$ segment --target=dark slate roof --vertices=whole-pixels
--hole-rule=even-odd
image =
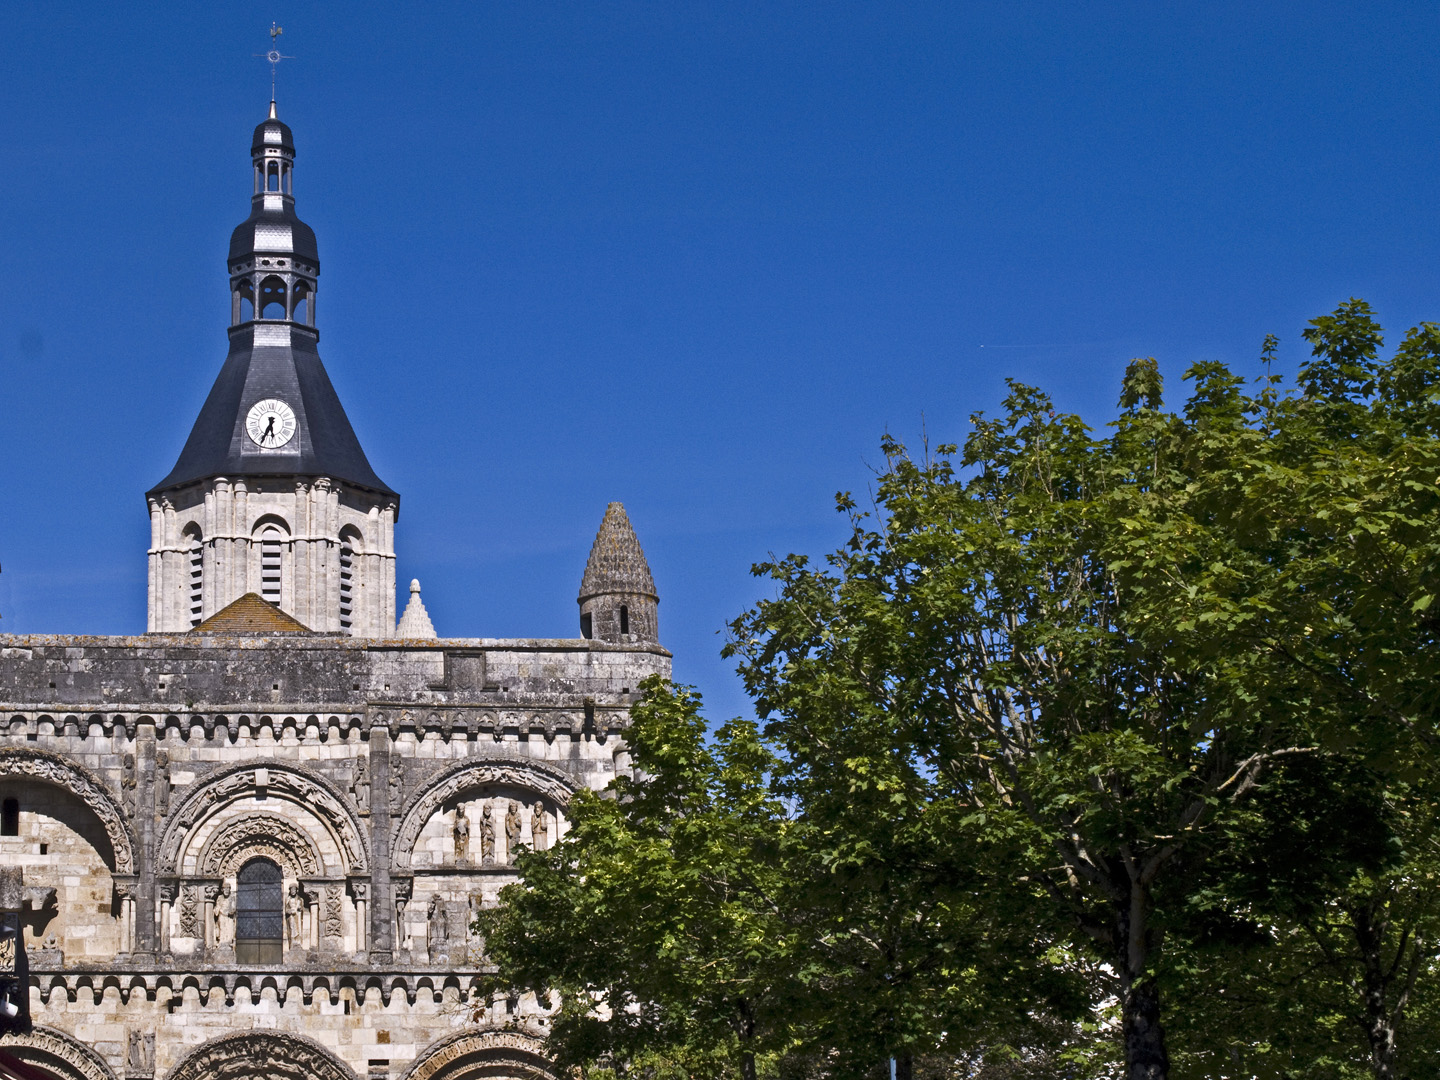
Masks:
[[[371,467],[318,355],[314,339],[301,328],[292,328],[290,345],[254,345],[257,324],[248,324],[232,330],[230,352],[172,471],[147,494],[152,495],[212,477],[277,476],[327,476],[397,499],[398,495],[380,480]],[[282,450],[263,450],[250,441],[244,427],[248,411],[258,401],[276,397],[289,404],[297,416],[296,434]],[[276,330],[261,323],[262,334]]]
[[[193,633],[233,633],[237,634],[272,633],[312,633],[307,627],[254,592],[245,594],[189,631]]]
[[[641,547],[622,504],[612,501],[608,506],[592,547],[580,588],[579,599],[582,603],[590,597],[603,594],[640,594],[659,600],[652,576]]]
[[[296,216],[289,199],[284,209],[266,209],[263,205],[263,196],[255,196],[250,216],[233,230],[229,250],[229,259],[231,263],[246,259],[257,253],[274,253],[294,256],[308,262],[318,273],[319,266],[318,247],[314,231]]]

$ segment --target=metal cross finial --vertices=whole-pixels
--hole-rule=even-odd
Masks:
[[[276,70],[280,61],[286,59],[293,59],[294,57],[283,54],[278,50],[278,37],[283,34],[283,29],[277,23],[272,21],[272,25],[269,31],[271,39],[271,47],[265,54],[253,54],[257,56],[262,56],[270,63],[272,70],[272,103],[275,99]]]

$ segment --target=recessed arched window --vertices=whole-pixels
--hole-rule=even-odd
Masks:
[[[589,640],[592,637],[593,627],[592,613],[586,612],[581,614],[580,618],[582,637]]]
[[[198,626],[203,619],[203,543],[199,528],[193,525],[185,530],[189,579],[188,586],[189,622],[192,627]]]
[[[261,283],[258,301],[260,319],[270,319],[283,320],[287,317],[286,306],[287,289],[285,281],[277,276],[266,277]]]
[[[626,634],[630,633],[629,626],[628,606],[621,605],[619,611],[620,633]]]
[[[277,518],[262,519],[255,528],[254,535],[259,549],[260,593],[264,600],[277,606],[282,602],[285,558],[285,548],[290,535]]]
[[[340,625],[343,632],[348,633],[353,629],[354,612],[358,590],[356,554],[362,550],[362,541],[359,532],[353,528],[348,527],[340,533],[339,570],[339,607]]]
[[[261,964],[278,963],[282,960],[283,940],[283,878],[280,868],[269,859],[257,858],[245,863],[237,877],[236,932],[236,961],[241,964]]]

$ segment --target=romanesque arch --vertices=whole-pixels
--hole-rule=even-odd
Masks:
[[[476,1032],[470,1031],[448,1036],[432,1044],[420,1053],[401,1080],[495,1080],[557,1080],[543,1053],[541,1040],[521,1033],[504,1031]]]
[[[201,1045],[176,1064],[167,1075],[166,1080],[358,1080],[351,1069],[316,1042],[298,1035],[273,1031],[253,1031],[218,1038]]]
[[[52,1076],[66,1080],[116,1080],[115,1074],[103,1057],[91,1047],[65,1033],[55,1029],[37,1025],[28,1033],[7,1035],[3,1045],[5,1051],[26,1064]]]
[[[324,870],[321,856],[310,837],[289,821],[272,814],[251,814],[233,822],[219,830],[207,843],[198,860],[198,870],[208,878],[225,878],[234,876],[245,863],[256,857],[267,858],[289,872],[291,878],[312,877],[322,874]]]
[[[344,865],[335,869],[342,874],[361,874],[368,870],[366,835],[360,821],[333,785],[321,776],[292,763],[269,760],[249,762],[225,768],[195,783],[194,788],[176,805],[165,824],[158,849],[157,872],[162,876],[178,874],[188,839],[196,827],[214,813],[239,800],[255,797],[262,787],[259,781],[263,772],[265,796],[291,802],[319,820],[334,835]],[[244,836],[236,835],[237,844],[216,846],[221,836],[214,837],[199,858],[211,855],[224,863],[227,852],[233,852]],[[306,848],[315,852],[308,840],[295,852],[299,859]],[[242,827],[237,823],[223,831]],[[243,820],[251,820],[259,815],[249,815]]]
[[[562,770],[541,762],[517,758],[494,758],[460,762],[435,776],[413,796],[392,836],[391,848],[393,864],[397,870],[409,867],[416,842],[429,819],[449,800],[470,789],[489,784],[503,784],[522,788],[547,798],[556,806],[563,808],[577,789],[575,782]]]
[[[102,781],[84,768],[50,752],[32,748],[0,748],[0,778],[15,777],[55,785],[78,797],[100,822],[110,843],[111,851],[102,855],[108,855],[112,871],[119,874],[135,874],[135,844],[123,812]]]

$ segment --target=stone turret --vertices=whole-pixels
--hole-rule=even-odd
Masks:
[[[608,506],[590,553],[579,594],[581,632],[584,637],[609,642],[658,642],[658,595],[643,551],[621,503],[612,501]]]

